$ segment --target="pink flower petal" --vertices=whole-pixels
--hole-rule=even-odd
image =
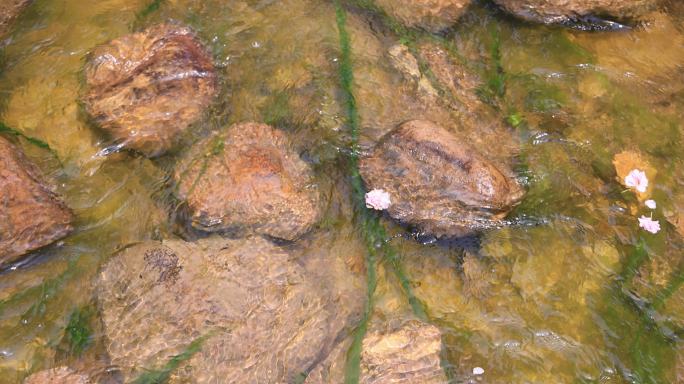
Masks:
[[[649,182],[645,172],[637,169],[633,169],[625,178],[625,186],[635,188],[639,193],[645,193],[648,187]]]
[[[383,210],[388,209],[391,204],[391,201],[389,193],[381,189],[374,189],[365,194],[366,207],[377,210]]]
[[[650,209],[656,209],[657,205],[655,201],[651,199],[645,201],[645,205]]]
[[[651,233],[655,234],[659,232],[661,228],[660,229],[660,225],[659,221],[651,219],[650,217],[642,216],[638,219],[639,223],[639,226],[645,230]]]

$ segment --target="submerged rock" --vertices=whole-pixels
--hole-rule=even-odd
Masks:
[[[168,24],[163,24],[116,39],[95,49],[90,56],[85,68],[85,78],[86,90],[83,99],[86,109],[97,124],[123,146],[139,151],[149,156],[160,155],[171,148],[180,134],[199,118],[212,101],[217,89],[217,79],[211,56],[190,29]]]
[[[0,136],[0,266],[16,260],[21,256],[31,251],[41,248],[68,235],[72,228],[71,223],[73,219],[72,213],[51,189],[43,179],[39,171],[24,155],[17,147],[4,138]]]
[[[433,32],[437,32],[446,28],[454,24],[465,12],[473,0],[377,0],[377,4],[391,16],[407,26],[421,28]]]
[[[67,367],[58,367],[33,374],[24,380],[24,384],[89,384],[91,383],[90,379],[86,376],[75,372],[71,369]]]
[[[491,287],[494,281],[496,281],[496,277],[491,271],[486,264],[470,251],[464,251],[463,263],[461,264],[463,284],[463,292],[468,296],[473,297],[479,300],[487,299],[488,293],[492,291]]]
[[[0,0],[0,37],[1,37],[8,32],[11,22],[14,21],[21,11],[30,4],[31,0]]]
[[[431,122],[423,120],[415,120],[404,123],[381,139],[371,154],[360,160],[360,171],[368,189],[382,189],[390,193],[392,204],[388,210],[389,215],[403,223],[416,227],[423,232],[437,236],[456,237],[469,235],[479,230],[494,226],[502,219],[523,196],[523,191],[515,179],[511,177],[512,171],[503,165],[497,165],[484,158],[478,152],[445,129]]]
[[[172,375],[170,382],[217,383],[272,383],[293,382],[300,373],[310,371],[316,362],[325,358],[341,335],[358,322],[363,306],[363,283],[348,270],[342,259],[333,256],[328,249],[335,248],[327,243],[307,250],[302,254],[275,245],[260,237],[232,240],[215,237],[192,243],[174,240],[140,244],[124,250],[105,265],[99,276],[97,295],[106,339],[105,343],[113,364],[121,368],[127,382],[149,369],[159,369],[172,358],[187,350],[193,341],[206,337],[199,351],[182,364]]]
[[[662,1],[658,0],[534,0],[493,0],[505,10],[525,20],[550,24],[558,24],[578,22],[591,17],[599,18],[603,17],[621,20],[632,20],[637,19],[653,9]]]
[[[411,84],[417,97],[414,103],[420,104],[423,110],[410,111],[410,117],[400,120],[421,119],[433,121],[438,125],[447,126],[453,121],[459,121],[458,125],[453,127],[453,132],[489,159],[493,159],[501,163],[510,163],[520,151],[520,137],[509,127],[503,124],[503,116],[490,105],[484,102],[478,94],[485,84],[475,73],[446,50],[436,44],[423,43],[413,52],[402,44],[393,45],[388,51],[390,62],[395,69],[401,73],[406,83]],[[425,66],[426,73],[422,73],[418,64],[418,57]],[[386,131],[395,128],[396,124]]]
[[[312,170],[293,149],[291,143],[282,132],[264,124],[252,123],[242,123],[230,127],[223,133],[209,138],[195,145],[181,163],[175,175],[179,198],[186,201],[193,227],[206,231],[236,231],[240,233],[253,232],[287,240],[295,240],[310,229],[318,219],[321,211],[319,190],[313,179]]]
[[[395,329],[371,329],[366,335],[363,341],[360,368],[359,384],[382,384],[401,383],[424,384],[443,384],[448,382],[446,375],[440,364],[440,356],[442,348],[441,339],[441,333],[437,327],[413,320],[405,323]],[[350,339],[339,345],[323,363],[319,364],[308,376],[304,384],[314,384],[339,383],[344,382],[346,356],[350,343]]]

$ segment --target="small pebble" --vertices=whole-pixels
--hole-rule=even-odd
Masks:
[[[474,367],[472,371],[474,375],[480,375],[484,374],[484,369],[480,367]]]

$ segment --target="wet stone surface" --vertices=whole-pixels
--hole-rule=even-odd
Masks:
[[[0,0],[0,39],[10,30],[10,25],[17,17],[31,2],[31,0]]]
[[[604,18],[622,20],[636,20],[657,6],[662,1],[658,0],[574,0],[570,1],[564,0],[493,0],[505,10],[525,20],[550,24],[569,24],[589,18]]]
[[[418,110],[408,119],[429,120],[443,126],[450,126],[459,139],[468,143],[488,159],[507,164],[513,162],[520,152],[521,143],[519,135],[512,129],[503,123],[504,118],[501,113],[482,100],[478,93],[485,84],[472,68],[468,68],[442,47],[429,43],[424,43],[412,51],[404,44],[396,44],[388,49],[388,57],[391,64],[402,76],[405,82],[415,89],[417,96],[411,103],[420,105],[422,110]],[[451,124],[455,120],[459,124]]]
[[[90,384],[91,382],[87,376],[79,374],[67,367],[58,367],[33,374],[25,379],[24,384]]]
[[[359,384],[384,384],[401,383],[424,384],[444,384],[448,382],[445,374],[440,364],[441,342],[441,334],[438,327],[415,320],[410,320],[397,327],[391,327],[387,324],[375,324],[366,335],[363,341],[360,369]],[[344,367],[346,355],[350,342],[348,340],[337,346],[327,359],[318,366],[308,375],[305,384],[314,384],[339,383],[344,382]]]
[[[100,272],[97,292],[107,341],[106,346],[113,363],[121,368],[127,383],[146,369],[157,369],[188,348],[193,341],[206,337],[200,351],[173,373],[171,382],[215,383],[292,382],[300,373],[309,371],[316,362],[324,359],[333,347],[359,320],[363,304],[363,283],[349,284],[361,279],[350,273],[342,260],[330,260],[326,251],[302,254],[293,249],[286,250],[260,237],[237,240],[227,240],[215,237],[189,243],[175,240],[145,243],[127,249],[109,261]]]
[[[462,63],[458,61],[443,48],[435,44],[426,43],[420,46],[419,53],[446,96],[432,102],[441,103],[456,114],[456,118],[459,123],[457,128],[462,140],[470,144],[489,159],[495,159],[500,162],[509,163],[520,152],[520,140],[517,134],[507,126],[502,123],[504,117],[499,112],[483,101],[478,92],[485,82]]]
[[[119,144],[151,156],[159,155],[171,149],[181,133],[200,118],[213,99],[217,91],[217,78],[211,55],[189,28],[168,24],[162,24],[147,29],[141,32],[121,37],[96,48],[91,54],[85,67],[85,92],[83,99],[86,109],[96,123]]]
[[[389,192],[392,203],[388,210],[389,215],[400,222],[413,226],[425,233],[439,237],[458,237],[470,235],[480,230],[495,226],[520,201],[524,192],[515,179],[509,176],[512,172],[506,166],[490,162],[465,142],[459,140],[447,130],[429,121],[417,120],[405,123],[382,138],[370,155],[363,158],[360,163],[360,171],[368,189],[382,189]]]
[[[175,172],[178,197],[186,202],[192,226],[203,231],[229,231],[241,234],[253,232],[287,240],[295,240],[311,229],[321,214],[320,194],[317,186],[314,182],[311,168],[299,156],[284,133],[267,125],[255,123],[242,123],[230,127],[224,132],[199,142],[189,152]]]
[[[73,217],[71,212],[46,182],[35,165],[30,162],[18,148],[5,138],[0,137],[0,266],[16,260],[22,255],[50,244],[68,235],[72,228],[71,224]]]
[[[377,4],[387,13],[407,26],[421,28],[433,32],[438,32],[453,25],[467,10],[473,0],[377,0]]]

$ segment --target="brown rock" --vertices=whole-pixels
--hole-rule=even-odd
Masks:
[[[295,240],[310,229],[320,216],[320,196],[310,168],[292,148],[290,142],[282,132],[267,125],[254,123],[242,123],[230,127],[222,134],[208,138],[192,148],[175,173],[179,198],[186,201],[191,217],[192,226],[203,231],[222,231],[253,232],[287,240]]]
[[[150,156],[160,155],[171,148],[179,135],[198,119],[211,102],[217,90],[216,75],[211,56],[190,29],[168,24],[162,24],[134,34],[123,36],[95,49],[90,56],[85,68],[86,91],[83,98],[86,109],[101,128],[109,133],[117,142]]]
[[[364,283],[350,273],[341,258],[331,257],[330,250],[335,245],[325,244],[303,253],[279,247],[260,237],[232,240],[213,237],[192,244],[180,241],[148,242],[127,249],[107,262],[99,276],[97,295],[101,310],[107,349],[113,364],[120,367],[127,383],[145,370],[161,367],[173,357],[183,352],[195,339],[208,336],[199,351],[173,373],[170,383],[292,383],[300,373],[309,371],[331,351],[336,341],[353,327],[360,317],[363,305]]]
[[[520,146],[518,135],[502,123],[503,119],[499,111],[494,110],[490,105],[484,103],[478,94],[478,90],[483,86],[483,81],[473,72],[438,45],[428,43],[420,46],[419,53],[440,86],[445,92],[445,96],[442,101],[446,103],[450,109],[456,112],[459,123],[458,131],[476,150],[485,155],[489,159],[495,159],[500,162],[507,163],[519,152]]]
[[[466,10],[473,0],[377,0],[376,4],[381,7],[392,17],[398,20],[403,24],[409,27],[415,27],[424,29],[433,32],[437,32],[446,28],[454,24]]]
[[[74,371],[67,367],[58,367],[60,368],[55,368],[38,372],[28,377],[24,380],[24,384],[90,384],[91,382],[87,376],[75,373]]]
[[[630,20],[637,19],[653,9],[659,4],[661,0],[540,0],[493,0],[505,10],[525,20],[547,24],[566,23],[571,23],[591,16],[611,18],[621,20]]]
[[[406,322],[397,329],[371,329],[364,338],[362,346],[360,384],[384,384],[401,383],[424,384],[443,384],[449,382],[440,364],[440,355],[442,347],[440,331],[435,326],[413,320]],[[304,384],[314,384],[339,383],[344,382],[344,367],[350,340],[339,345],[324,362],[319,364],[308,376]]]
[[[22,152],[5,138],[0,137],[0,266],[16,260],[21,256],[33,250],[38,249],[64,237],[72,230],[71,224],[73,217],[71,212],[51,189],[45,183],[38,169],[24,156]]]
[[[413,119],[426,119],[444,126],[449,125],[452,120],[460,122],[453,133],[464,139],[474,148],[488,158],[503,163],[508,163],[519,153],[520,147],[519,135],[515,134],[512,129],[503,123],[503,116],[489,104],[484,103],[478,94],[484,84],[475,73],[446,50],[436,44],[424,43],[412,53],[406,45],[399,44],[392,46],[388,51],[389,60],[393,66],[415,90],[418,97],[414,102],[422,105],[422,110],[414,110],[406,114]],[[420,72],[417,56],[425,64],[430,76]],[[405,117],[402,121],[409,120]]]
[[[498,225],[501,220],[523,196],[523,191],[515,179],[511,177],[512,171],[503,165],[496,165],[482,157],[478,152],[445,129],[429,121],[415,120],[404,123],[386,135],[369,155],[360,161],[360,171],[368,189],[383,189],[389,193],[392,203],[388,210],[390,216],[402,222],[416,227],[423,232],[437,236],[458,237],[471,234],[479,230]]]
[[[30,4],[31,0],[0,0],[0,37],[1,37],[8,32],[10,25],[23,10],[25,8]]]

